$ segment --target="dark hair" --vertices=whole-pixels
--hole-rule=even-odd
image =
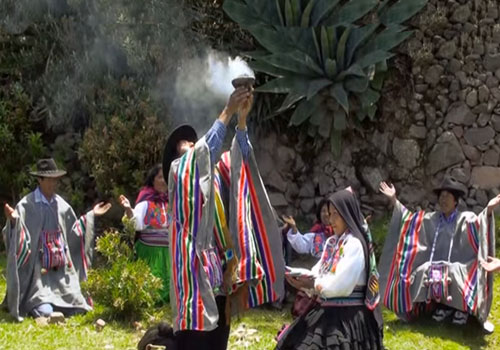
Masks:
[[[457,205],[458,205],[459,201],[459,200],[462,196],[462,193],[459,191],[454,190],[450,189],[443,189],[438,192],[438,200],[442,191],[446,191],[450,193],[454,198]]]
[[[321,218],[321,211],[324,206],[329,204],[330,202],[328,199],[324,198],[319,202],[319,203],[316,210],[316,217],[318,222],[321,223],[322,223]]]
[[[149,344],[156,345],[165,346],[167,350],[175,350],[176,348],[174,335],[172,327],[166,322],[162,322],[157,325],[149,328],[141,339],[138,344],[138,350],[146,350],[146,348]]]
[[[163,164],[159,163],[155,165],[148,171],[148,173],[144,182],[144,186],[149,187],[154,187],[154,180],[155,178],[162,169],[162,165]]]

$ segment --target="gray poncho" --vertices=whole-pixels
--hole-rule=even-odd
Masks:
[[[16,210],[19,215],[13,226],[9,220],[3,230],[3,234],[7,250],[7,293],[4,301],[7,305],[10,314],[19,321],[35,307],[41,304],[49,303],[57,307],[87,310],[91,309],[80,288],[80,281],[86,278],[86,272],[92,258],[94,242],[94,215],[92,210],[84,216],[77,218],[72,208],[60,196],[55,195],[50,204],[41,201],[37,198],[36,191],[27,195],[17,204]],[[45,268],[53,265],[59,258],[61,267]],[[57,236],[52,235],[57,232]]]
[[[473,213],[456,211],[446,219],[441,212],[426,213],[422,211],[412,213],[398,201],[395,206],[389,232],[386,238],[379,266],[381,294],[385,305],[403,318],[412,318],[422,311],[421,306],[431,306],[437,303],[444,304],[473,315],[483,322],[487,320],[492,300],[492,277],[481,267],[480,260],[486,260],[488,255],[494,256],[494,224],[493,215],[487,215],[486,209],[477,216]]]

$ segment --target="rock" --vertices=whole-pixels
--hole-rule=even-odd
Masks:
[[[463,135],[463,127],[459,126],[456,126],[452,128],[452,131],[457,138],[458,139],[460,139]]]
[[[500,115],[493,115],[491,122],[493,127],[496,132],[500,132]]]
[[[409,133],[412,138],[421,139],[426,139],[427,131],[426,127],[424,126],[416,125],[412,125],[409,130]]]
[[[381,170],[379,168],[369,167],[364,167],[362,168],[361,169],[361,179],[362,183],[366,185],[372,192],[377,193],[378,193],[380,182],[385,181],[386,177],[387,177],[385,173],[384,175]]]
[[[478,189],[476,192],[475,197],[475,198],[477,202],[480,206],[484,207],[486,206],[488,202],[488,198],[485,190]]]
[[[478,125],[481,127],[483,127],[487,125],[491,118],[491,114],[487,113],[481,113],[478,118],[477,121]]]
[[[415,140],[407,139],[403,139],[395,138],[393,142],[392,149],[393,154],[398,163],[402,166],[407,169],[413,169],[417,165],[420,154],[420,148],[418,144]]]
[[[495,132],[492,128],[488,126],[489,127],[478,128],[474,128],[468,129],[465,133],[464,137],[468,143],[469,145],[476,146],[486,144],[495,136]]]
[[[278,172],[275,168],[265,179],[264,177],[264,183],[269,186],[283,193],[286,191],[287,185],[286,181],[283,178]]]
[[[437,130],[432,129],[428,132],[426,140],[426,145],[427,149],[430,149],[434,144],[437,136],[436,131]]]
[[[427,167],[426,169],[428,174],[432,175],[453,165],[463,162],[465,157],[461,147],[457,139],[453,133],[446,130],[438,139],[436,144],[432,148],[427,160],[428,160]]]
[[[494,72],[499,69],[500,69],[500,54],[493,54],[489,53],[487,54],[486,54],[483,61],[484,65],[484,66],[487,71]]]
[[[458,125],[466,125],[468,126],[473,124],[475,119],[474,115],[470,109],[465,103],[461,102],[456,102],[458,103],[453,103],[450,107],[448,112],[445,118],[445,123],[452,123]]]
[[[262,177],[262,178],[266,178],[276,167],[276,166],[272,157],[269,153],[269,152],[261,148],[259,152],[255,152],[256,160],[256,161],[259,166],[259,171]]]
[[[300,189],[299,193],[299,197],[304,198],[314,198],[315,196],[315,190],[314,185],[310,182],[306,182]]]
[[[500,153],[497,150],[493,149],[488,149],[483,155],[483,164],[487,166],[494,166],[494,167],[498,166]]]
[[[381,151],[384,155],[388,155],[389,145],[389,137],[388,133],[381,133],[377,130],[373,133],[371,142],[374,146]]]
[[[61,312],[52,312],[49,318],[48,319],[48,323],[51,324],[58,324],[63,323],[65,322],[65,318],[63,313]]]
[[[291,170],[294,164],[295,158],[295,153],[294,149],[281,145],[276,149],[276,153],[274,158],[276,162],[275,163],[282,174],[289,173]]]
[[[432,86],[436,86],[439,82],[444,71],[443,67],[439,65],[433,65],[428,68],[424,76],[424,81]]]
[[[324,173],[323,173],[319,175],[318,181],[319,193],[321,196],[325,196],[333,192],[335,185],[333,178],[329,176]]]
[[[313,199],[309,199],[309,198],[300,201],[300,207],[303,212],[303,213],[308,214],[306,213],[311,213],[315,205],[315,200]]]
[[[97,332],[101,332],[104,328],[106,326],[106,322],[104,320],[100,319],[98,319],[94,324],[95,328]]]
[[[487,102],[488,100],[489,94],[489,90],[487,86],[485,85],[481,85],[478,90],[478,98],[479,102]]]
[[[44,327],[48,325],[48,318],[46,317],[41,317],[43,316],[35,318],[35,322],[37,326],[42,327]]]
[[[457,7],[450,18],[450,21],[456,23],[466,23],[469,18],[471,14],[471,13],[470,9],[468,5],[463,5],[458,7]]]
[[[451,171],[451,176],[455,178],[458,181],[462,183],[467,183],[470,179],[470,169],[460,168],[456,168]]]
[[[490,89],[490,92],[493,97],[498,101],[500,101],[500,89],[498,87],[494,87]]]
[[[446,67],[449,72],[453,74],[457,73],[462,68],[462,64],[458,59],[454,58],[452,58],[452,60],[451,58],[447,67]]]
[[[270,192],[268,192],[269,198],[270,201],[272,206],[277,207],[285,207],[289,204],[288,203],[285,197],[282,193]]]
[[[288,202],[293,202],[297,197],[299,193],[299,189],[296,183],[294,182],[290,182],[287,187],[286,194],[285,192],[285,197]]]
[[[495,188],[500,186],[500,167],[483,166],[473,167],[471,176],[470,185],[475,186],[481,189],[490,189]]]
[[[477,105],[478,103],[478,94],[476,90],[473,90],[469,92],[466,97],[466,103],[469,107],[473,107]]]
[[[441,58],[449,59],[453,58],[457,50],[456,46],[455,41],[448,41],[441,45],[438,51],[436,57]]]

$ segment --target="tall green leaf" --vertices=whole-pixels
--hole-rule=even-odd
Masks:
[[[346,61],[346,65],[352,64],[353,62],[354,55],[359,46],[373,34],[379,25],[376,23],[371,23],[373,24],[368,24],[364,26],[360,27],[353,28],[349,36],[346,47],[347,47]]]
[[[308,56],[298,51],[291,53],[274,54],[259,59],[263,61],[276,67],[280,69],[287,70],[302,75],[313,77],[317,77],[322,75],[323,73],[320,67],[316,65],[314,61]]]
[[[290,125],[294,125],[298,126],[304,122],[312,115],[315,110],[315,105],[313,101],[302,100],[297,106],[291,117],[290,121]]]
[[[314,113],[318,114],[322,114],[322,116],[318,116],[318,118],[321,118],[322,122],[319,128],[318,129],[318,133],[325,139],[329,137],[331,130],[333,122],[333,120],[328,109],[324,108],[320,109],[319,109]]]
[[[388,59],[395,55],[391,53],[386,51],[380,50],[376,50],[365,54],[366,55],[358,59],[356,59],[356,65],[357,63],[360,67],[365,68],[377,63]]]
[[[349,113],[349,105],[347,92],[345,90],[342,83],[335,83],[330,89],[330,95],[335,98],[335,99],[346,112],[347,113]]]
[[[301,78],[297,78],[297,76],[285,76],[287,77],[276,78],[265,84],[260,86],[255,89],[256,92],[277,93],[286,93],[293,92],[301,94],[301,91],[305,97],[307,95],[308,87],[308,81]]]
[[[262,72],[271,75],[275,77],[282,77],[290,74],[290,71],[283,69],[278,68],[266,62],[259,59],[257,59],[249,62],[249,66],[255,71]]]
[[[404,22],[413,16],[421,10],[426,4],[428,0],[400,0],[388,8],[381,14],[380,19],[381,23],[387,26],[393,24],[399,24]]]
[[[334,112],[334,129],[339,130],[345,130],[347,127],[347,116],[345,111],[343,110],[345,109],[339,109],[335,111]]]
[[[397,26],[393,26],[387,28],[381,32],[376,35],[360,49],[359,54],[362,55],[367,55],[376,50],[388,51],[394,48],[410,36],[413,33],[410,31],[403,31]]]
[[[305,97],[305,95],[297,93],[291,92],[286,97],[281,106],[276,112],[276,113],[280,113],[287,110],[293,106],[296,103]]]
[[[267,25],[252,25],[247,28],[257,41],[266,49],[272,53],[277,53],[290,51],[291,49],[290,43],[282,40],[282,36],[272,27]]]
[[[369,85],[369,81],[367,77],[359,77],[351,76],[346,79],[344,85],[346,89],[346,90],[354,92],[361,93],[365,91],[368,87]]]
[[[333,82],[331,80],[327,79],[315,79],[310,82],[307,97],[308,100],[315,96],[318,92],[326,87],[330,86]]]
[[[315,4],[316,0],[309,0],[309,1],[302,14],[301,21],[301,27],[307,28],[310,26],[311,18],[311,14]]]
[[[328,78],[333,79],[337,76],[338,71],[337,68],[337,64],[335,60],[331,59],[328,58],[326,62],[325,67],[326,73]]]
[[[316,1],[316,5],[314,8],[312,12],[312,25],[315,26],[321,25],[323,21],[328,18],[328,16],[339,2],[339,0],[318,0]]]
[[[342,8],[334,13],[326,22],[325,24],[330,25],[349,25],[356,21],[367,14],[369,12],[378,4],[378,0],[350,0],[342,6]]]
[[[339,158],[341,153],[342,143],[342,132],[339,130],[334,129],[336,128],[331,128],[330,141],[330,149],[335,158]]]
[[[345,69],[345,60],[346,46],[348,38],[350,34],[351,28],[347,27],[343,32],[339,40],[337,47],[336,60],[338,69],[341,71]]]

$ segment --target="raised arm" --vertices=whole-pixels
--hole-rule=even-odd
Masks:
[[[397,200],[395,187],[391,184],[387,184],[386,182],[381,182],[380,184],[379,191],[387,197],[390,201],[393,206],[395,204]]]

